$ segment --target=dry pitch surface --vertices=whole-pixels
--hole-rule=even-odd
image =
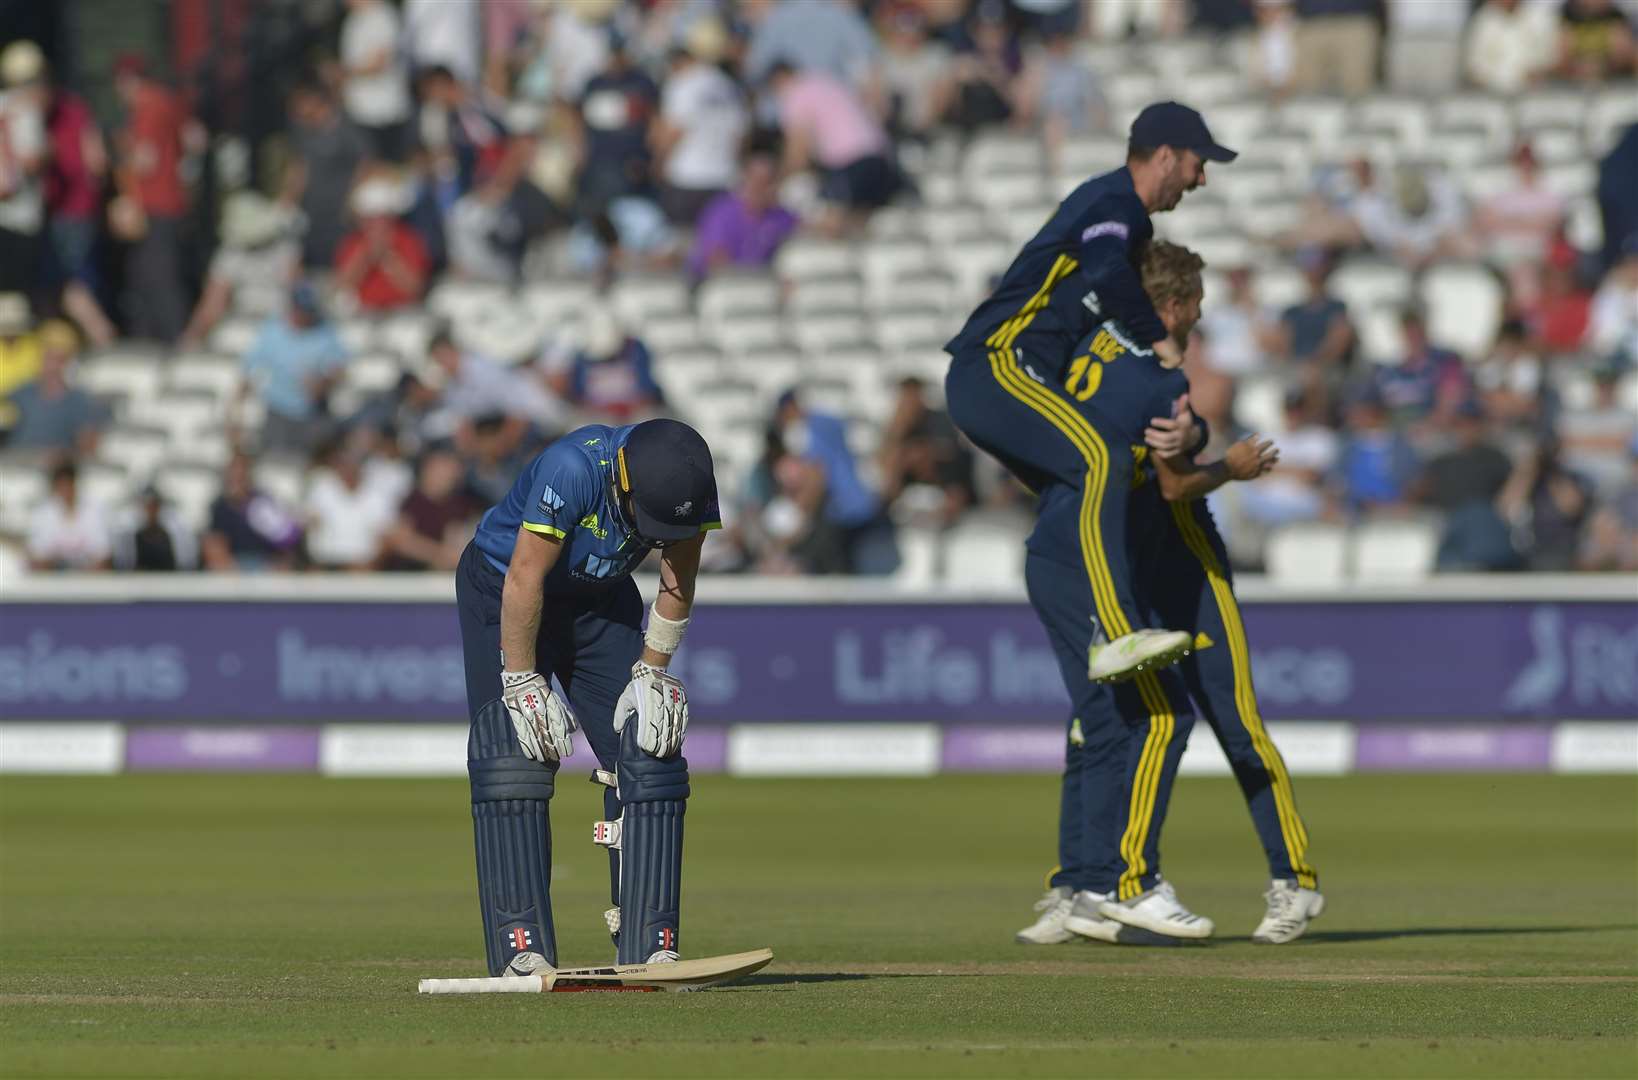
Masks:
[[[1217,918],[1221,938],[1204,947],[1151,949],[1084,944],[1032,949],[1013,944],[1052,858],[1055,782],[1045,777],[953,777],[915,781],[764,781],[700,778],[688,817],[684,947],[694,956],[771,945],[777,961],[747,985],[703,993],[420,998],[416,978],[482,973],[464,783],[249,777],[6,778],[0,782],[0,1075],[366,1075],[421,1076],[959,1075],[1620,1076],[1638,1075],[1638,780],[1474,775],[1298,780],[1298,791],[1331,907],[1307,940],[1285,948],[1254,947],[1246,939],[1261,911],[1262,861],[1236,790],[1227,779],[1182,781],[1165,841],[1166,869],[1192,906]],[[563,963],[606,961],[606,869],[588,837],[598,798],[572,761],[559,782],[556,908]]]

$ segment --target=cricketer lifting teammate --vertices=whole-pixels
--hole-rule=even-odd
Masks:
[[[570,734],[581,726],[598,760],[607,820],[596,825],[593,838],[610,849],[612,908],[606,915],[621,965],[677,960],[684,809],[690,792],[686,759],[680,753],[689,713],[685,686],[666,670],[688,624],[704,533],[721,525],[709,447],[697,432],[679,421],[659,419],[627,427],[586,426],[564,436],[532,460],[502,501],[485,513],[458,566],[456,583],[471,723],[468,757],[480,906],[490,975],[529,974],[557,962],[550,898],[551,846],[548,809],[561,759],[571,754]],[[661,550],[660,591],[643,630],[643,603],[630,572],[654,549]]]

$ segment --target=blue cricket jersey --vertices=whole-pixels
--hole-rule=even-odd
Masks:
[[[564,548],[545,580],[545,593],[586,593],[604,590],[632,572],[652,550],[633,539],[613,499],[618,466],[617,454],[635,425],[617,427],[590,425],[568,433],[541,452],[523,470],[503,500],[488,510],[479,522],[474,542],[492,566],[504,573],[508,567],[519,527],[561,540]],[[701,532],[720,527],[718,508],[710,506]]]
[[[1135,190],[1130,172],[1124,167],[1081,183],[1064,201],[1008,267],[993,293],[974,312],[960,332],[945,345],[953,356],[1016,348],[1027,354],[1047,377],[1060,378],[1074,345],[1106,318],[1118,321],[1144,349],[1165,337],[1164,327],[1142,287],[1138,263],[1154,232],[1149,215]]]

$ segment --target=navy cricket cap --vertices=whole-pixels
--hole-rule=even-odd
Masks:
[[[634,426],[619,454],[620,486],[629,493],[636,531],[645,540],[671,542],[693,537],[718,520],[718,499],[711,454],[705,441],[691,426],[672,419],[654,419]]]
[[[1152,148],[1163,146],[1192,150],[1204,160],[1219,162],[1232,162],[1238,154],[1216,143],[1201,116],[1196,110],[1175,101],[1153,103],[1144,108],[1133,122],[1130,133],[1131,144],[1139,147]]]

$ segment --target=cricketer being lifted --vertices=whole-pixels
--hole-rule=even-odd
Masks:
[[[680,421],[658,419],[627,427],[587,426],[571,432],[533,458],[504,499],[485,513],[455,572],[471,722],[468,756],[479,895],[490,975],[531,975],[557,965],[550,897],[551,849],[548,808],[561,760],[572,752],[570,734],[581,726],[598,760],[607,820],[596,824],[593,839],[609,849],[613,903],[606,916],[621,965],[677,960],[684,809],[690,792],[687,762],[680,752],[688,720],[687,690],[667,669],[689,622],[704,533],[721,525],[712,459],[703,437]],[[660,591],[643,629],[643,603],[630,574],[653,549],[660,549]]]

